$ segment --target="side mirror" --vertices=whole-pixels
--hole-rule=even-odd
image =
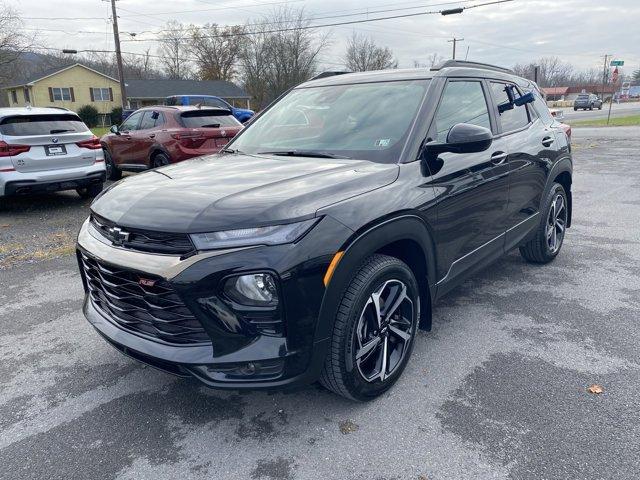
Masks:
[[[119,129],[117,125],[112,125],[110,128],[110,132],[116,134],[116,135],[120,135],[120,133]]]
[[[444,152],[463,153],[473,153],[485,151],[489,148],[493,140],[493,133],[487,128],[475,125],[463,123],[460,123],[453,126],[449,131],[447,136],[446,143],[431,142],[424,145],[424,152],[431,154],[439,154]]]

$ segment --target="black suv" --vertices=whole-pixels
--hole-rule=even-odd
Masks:
[[[399,378],[410,356],[417,328],[430,329],[432,304],[469,275],[517,246],[527,262],[548,263],[557,256],[571,221],[572,160],[566,135],[550,113],[535,84],[497,67],[467,62],[449,62],[436,70],[396,70],[324,76],[293,88],[253,120],[223,152],[164,167],[118,182],[96,199],[79,235],[77,252],[86,294],[83,313],[106,341],[128,356],[177,375],[194,377],[212,387],[237,389],[283,387],[319,381],[327,388],[350,399],[367,400],[383,393]]]

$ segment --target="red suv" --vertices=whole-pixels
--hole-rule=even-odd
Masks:
[[[157,167],[203,155],[216,153],[227,144],[230,138],[235,136],[244,126],[227,109],[191,106],[154,106],[140,109],[131,114],[120,126],[112,126],[111,131],[100,139],[103,148],[108,179],[115,180],[120,178],[123,170],[130,171],[139,171]]]

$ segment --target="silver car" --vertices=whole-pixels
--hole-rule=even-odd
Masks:
[[[0,197],[4,196],[66,190],[75,190],[83,197],[94,197],[102,190],[106,175],[103,152],[99,140],[88,128],[76,113],[68,110],[56,108],[0,108]]]

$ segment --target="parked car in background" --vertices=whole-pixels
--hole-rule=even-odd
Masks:
[[[75,190],[83,197],[93,197],[102,191],[105,175],[105,167],[102,149],[98,138],[93,134],[76,113],[61,108],[4,108],[0,109],[0,197],[4,196],[66,190]]]
[[[157,174],[126,178],[95,200],[78,236],[78,260],[85,290],[84,313],[89,321],[110,344],[128,356],[174,374],[193,377],[209,386],[228,389],[284,387],[319,381],[327,388],[352,400],[370,400],[386,392],[401,375],[411,355],[418,328],[430,329],[433,303],[478,270],[516,247],[527,262],[543,264],[555,260],[571,222],[572,158],[567,139],[532,82],[499,67],[451,60],[437,70],[419,69],[354,73],[311,80],[292,89],[257,117],[220,154],[159,169]]]
[[[579,94],[574,102],[574,111],[577,111],[579,109],[588,110],[592,110],[595,108],[602,109],[602,105],[603,103],[601,98],[594,94],[585,94]]]
[[[253,110],[234,107],[220,97],[207,95],[177,95],[167,97],[165,101],[167,105],[181,105],[185,106],[190,105],[194,105],[209,106],[228,109],[231,111],[235,118],[244,123],[253,117],[255,113]]]
[[[112,126],[111,131],[100,139],[106,163],[107,177],[113,180],[120,178],[123,170],[130,171],[139,171],[166,165],[206,154],[216,153],[228,143],[229,139],[236,135],[243,127],[228,109],[190,106],[155,106],[140,109],[133,113],[119,126]]]

